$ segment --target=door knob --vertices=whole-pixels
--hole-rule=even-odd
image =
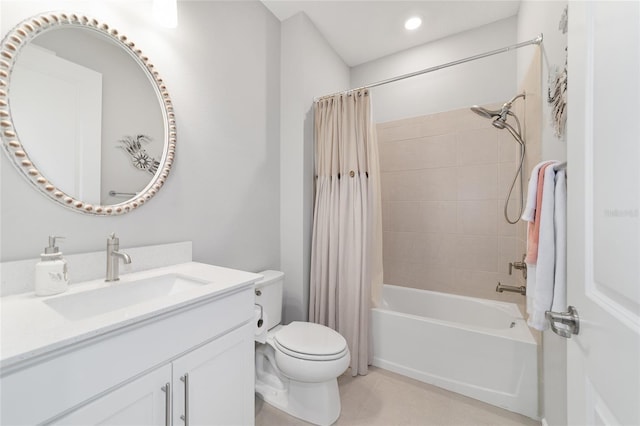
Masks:
[[[580,330],[578,313],[575,307],[569,306],[567,312],[560,313],[551,311],[545,311],[545,318],[549,320],[552,331],[562,337],[569,338],[573,335],[578,335]],[[568,326],[568,328],[558,328],[557,323],[563,324]]]

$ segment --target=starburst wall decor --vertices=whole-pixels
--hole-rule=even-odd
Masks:
[[[567,116],[567,89],[568,82],[567,47],[565,47],[565,63],[562,69],[557,66],[553,66],[549,74],[549,82],[547,102],[551,107],[551,120],[554,130],[555,136],[561,139],[564,138]],[[565,7],[559,23],[558,29],[565,35],[568,29],[568,8]]]
[[[137,168],[153,175],[157,172],[159,165],[159,161],[149,155],[142,146],[143,143],[148,143],[152,140],[149,136],[141,134],[133,136],[124,136],[123,139],[117,141],[123,145],[119,147],[124,149],[131,157],[133,165]]]

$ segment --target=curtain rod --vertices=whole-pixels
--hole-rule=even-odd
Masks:
[[[438,70],[468,62],[517,49],[526,46],[534,44],[539,45],[543,42],[543,36],[542,32],[539,36],[533,39],[515,44],[502,48],[479,54],[462,59],[450,62],[421,70],[365,85],[360,87],[314,98],[314,102],[327,98],[342,94],[348,94],[360,90],[367,89],[406,79]]]

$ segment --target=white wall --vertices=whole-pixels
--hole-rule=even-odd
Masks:
[[[165,186],[150,202],[136,211],[117,217],[95,217],[70,211],[41,196],[15,171],[3,153],[0,162],[1,184],[0,204],[1,259],[5,261],[37,257],[46,243],[48,235],[65,235],[62,251],[69,253],[103,250],[107,234],[116,231],[123,247],[192,240],[194,260],[253,271],[280,267],[279,143],[280,23],[260,2],[179,2],[179,27],[172,30],[160,28],[151,20],[151,2],[75,1],[2,1],[0,9],[2,34],[28,16],[48,10],[71,10],[92,15],[116,28],[134,41],[153,62],[165,81],[174,103],[178,130],[176,161]]]
[[[544,39],[541,49],[542,67],[542,137],[541,160],[551,159],[566,160],[566,142],[556,138],[550,123],[550,106],[545,102],[550,68],[554,66],[563,67],[565,60],[565,49],[568,37],[557,28],[563,11],[567,5],[567,1],[523,1],[518,16],[518,41],[524,41],[543,33]],[[566,405],[567,401],[566,367],[566,340],[549,331],[542,332],[541,405],[542,416],[549,426],[562,425],[567,423]],[[530,49],[518,49],[518,81],[520,82],[529,67],[534,52]]]
[[[565,49],[567,45],[567,35],[562,33],[558,28],[559,22],[564,9],[567,5],[566,1],[560,0],[556,1],[522,1],[518,18],[518,42],[531,39],[542,33],[544,37],[541,47],[542,55],[542,93],[543,97],[542,108],[543,119],[542,126],[542,160],[551,159],[566,160],[566,141],[555,138],[550,119],[550,105],[545,101],[547,94],[549,72],[555,65],[561,69],[565,63]],[[518,83],[522,80],[535,50],[529,49],[519,49],[517,57],[517,67]]]
[[[313,178],[314,174],[313,153],[313,98],[349,88],[349,69],[328,44],[306,15],[298,14],[281,23],[281,146],[280,150],[281,214],[280,234],[281,242],[281,269],[285,273],[284,306],[284,323],[307,319],[308,312],[311,232],[313,211]]]
[[[476,104],[502,103],[514,96],[516,92],[516,54],[509,52],[440,70],[416,77],[371,89],[374,119],[377,123],[446,111],[470,106]],[[351,79],[351,86],[355,87],[428,68],[507,46],[516,43],[517,21],[515,16],[475,29],[413,48],[352,68]]]

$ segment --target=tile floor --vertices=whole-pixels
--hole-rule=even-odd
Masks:
[[[413,425],[417,426],[438,425],[466,426],[477,425],[508,425],[539,426],[540,422],[531,419],[418,381],[401,376],[379,368],[371,367],[368,376],[351,377],[349,371],[338,379],[341,395],[342,413],[335,425],[348,426],[388,426]],[[303,426],[309,424],[288,415],[266,404],[256,396],[256,426]]]

